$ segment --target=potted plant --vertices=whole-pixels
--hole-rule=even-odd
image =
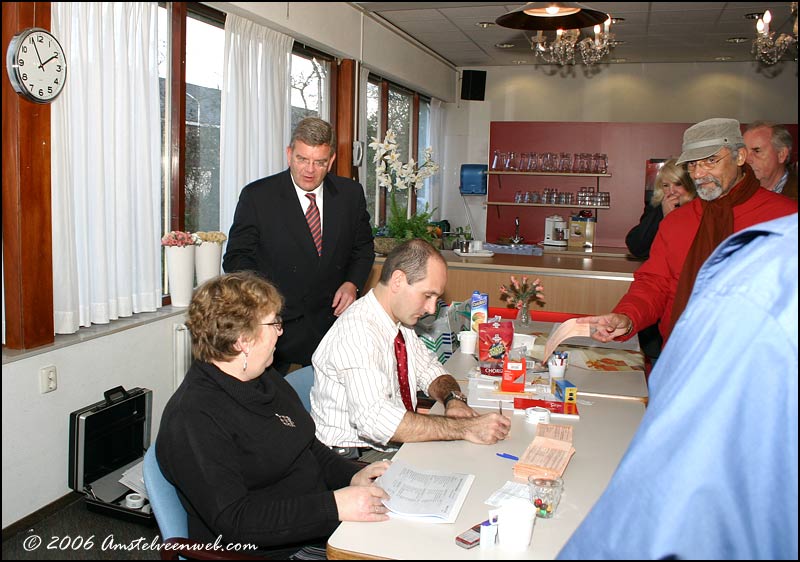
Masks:
[[[172,305],[178,307],[188,307],[190,302],[194,285],[195,267],[195,249],[201,242],[200,238],[190,232],[178,231],[171,231],[162,237],[161,243],[165,248],[168,278],[168,286]]]
[[[390,195],[389,216],[385,225],[373,230],[375,238],[375,249],[377,253],[385,254],[404,241],[413,238],[422,238],[441,248],[441,228],[430,224],[435,209],[429,211],[426,205],[424,210],[409,217],[405,209],[400,208],[395,197],[395,190],[410,190],[412,196],[424,185],[424,181],[436,173],[440,167],[432,159],[432,151],[430,147],[426,149],[423,162],[418,166],[412,158],[405,165],[399,158],[395,131],[388,129],[384,141],[380,143],[375,137],[369,146],[377,152],[374,159],[379,186],[386,188]]]
[[[199,231],[195,233],[200,242],[196,250],[195,262],[196,280],[198,285],[220,274],[221,264],[222,243],[227,240],[227,236],[220,231],[211,231],[209,232]]]

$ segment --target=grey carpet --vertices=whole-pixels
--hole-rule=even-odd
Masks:
[[[2,560],[161,560],[158,551],[152,549],[152,545],[160,543],[158,528],[128,522],[101,514],[88,511],[82,498],[28,528],[2,541]],[[86,542],[91,536],[93,544],[91,548],[86,548]],[[33,537],[38,536],[41,541]]]

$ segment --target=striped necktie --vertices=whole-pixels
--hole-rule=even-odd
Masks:
[[[306,211],[306,217],[312,237],[316,247],[318,255],[321,256],[322,250],[322,241],[321,220],[319,210],[316,204],[316,194],[306,194],[307,199],[308,198],[310,203]]]

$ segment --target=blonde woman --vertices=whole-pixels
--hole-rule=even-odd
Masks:
[[[640,220],[639,224],[630,230],[626,237],[626,244],[631,254],[639,258],[648,258],[650,250],[661,220],[676,208],[687,203],[696,197],[695,185],[689,174],[683,166],[676,164],[676,159],[670,159],[665,162],[656,176],[653,194],[650,203],[646,208]]]

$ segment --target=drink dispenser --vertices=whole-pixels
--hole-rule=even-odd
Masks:
[[[567,223],[565,219],[557,214],[546,218],[545,227],[545,232],[544,245],[561,246],[566,247],[568,242],[567,227]]]

